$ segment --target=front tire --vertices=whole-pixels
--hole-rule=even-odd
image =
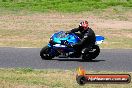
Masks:
[[[45,46],[45,48],[44,46],[40,52],[40,55],[43,61],[44,60],[51,60],[53,58],[49,53],[51,52],[51,48],[47,46]]]

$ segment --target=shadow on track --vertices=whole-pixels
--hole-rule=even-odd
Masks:
[[[106,61],[104,60],[94,60],[86,61],[88,60],[85,61],[81,59],[53,59],[51,60],[63,61],[70,61],[68,62],[72,61],[83,62],[97,62]]]

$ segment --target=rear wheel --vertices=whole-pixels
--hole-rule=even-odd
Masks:
[[[90,52],[90,56],[93,60],[94,59],[99,55],[100,51],[100,49],[98,45],[94,45],[92,48],[92,51]]]
[[[43,60],[51,60],[53,58],[50,54],[51,50],[51,48],[47,46],[45,46],[45,48],[44,46],[40,52],[40,55]]]
[[[99,55],[100,51],[100,50],[99,46],[95,45],[91,48],[93,49],[89,51],[87,48],[85,49],[83,54],[82,57],[83,60],[89,60],[89,61],[94,59]]]

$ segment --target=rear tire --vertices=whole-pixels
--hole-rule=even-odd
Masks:
[[[82,55],[82,60],[87,61],[91,61],[92,59],[90,56],[90,54],[88,50],[86,48],[84,52]]]
[[[45,48],[44,46],[40,52],[40,55],[43,61],[44,60],[51,60],[53,58],[49,53],[51,52],[51,48],[47,46],[45,46]]]
[[[98,45],[95,45],[91,48],[94,50],[95,48],[95,51],[91,52],[90,51],[90,56],[93,60],[94,59],[99,55],[100,51],[100,49]]]
[[[84,51],[83,56],[82,54],[82,59],[85,60],[86,60],[90,61],[94,59],[99,55],[100,51],[100,49],[98,45],[94,45],[92,48],[92,50],[90,51],[86,48]]]

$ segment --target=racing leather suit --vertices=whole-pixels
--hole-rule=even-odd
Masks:
[[[90,28],[88,27],[87,29],[83,30],[79,27],[77,28],[72,29],[69,33],[75,33],[76,35],[76,32],[80,32],[79,35],[79,36],[81,39],[82,40],[78,43],[74,45],[71,46],[78,52],[78,53],[82,51],[82,49],[87,48],[89,51],[93,45],[95,45],[96,38],[95,35],[94,31]]]

